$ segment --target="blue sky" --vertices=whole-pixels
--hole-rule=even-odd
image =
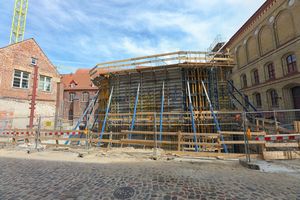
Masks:
[[[25,38],[35,38],[50,59],[58,68],[61,73],[73,72],[78,68],[90,68],[101,62],[138,56],[182,50],[206,50],[217,35],[221,34],[225,40],[229,39],[248,18],[257,10],[264,0],[29,0],[29,6]],[[0,0],[0,47],[5,46],[9,43],[9,39],[14,2],[13,0]]]

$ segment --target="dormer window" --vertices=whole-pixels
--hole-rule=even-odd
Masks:
[[[73,88],[77,86],[77,83],[73,80],[71,81],[69,86],[71,87],[69,88]]]

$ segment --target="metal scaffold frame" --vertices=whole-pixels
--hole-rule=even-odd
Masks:
[[[15,0],[14,11],[11,28],[10,39],[10,44],[16,43],[24,40],[24,37],[26,25],[26,20],[28,8],[28,0]]]
[[[158,140],[157,135],[148,135],[154,131],[159,130],[159,139],[161,148],[170,148],[171,143],[164,141],[176,139],[171,134],[176,134],[177,138],[185,142],[177,148],[199,152],[197,151],[215,151],[216,148],[220,153],[220,147],[214,146],[219,144],[214,136],[209,134],[215,134],[215,125],[220,136],[221,126],[227,123],[219,122],[213,110],[215,109],[229,110],[229,98],[224,98],[213,108],[209,97],[205,96],[204,87],[212,87],[213,90],[211,94],[214,101],[219,101],[219,94],[223,93],[223,97],[228,95],[226,91],[218,92],[220,88],[224,89],[224,84],[225,76],[231,69],[233,65],[230,55],[219,53],[196,52],[190,51],[180,51],[178,52],[154,55],[109,62],[101,63],[90,71],[91,78],[95,85],[99,87],[100,91],[99,106],[99,120],[100,139],[102,139],[102,134],[107,132],[120,133],[121,140],[133,144],[138,144],[137,141]],[[153,121],[153,113],[160,113],[159,123]],[[107,105],[105,112],[104,107],[104,102],[108,102],[110,113],[107,121]],[[113,94],[107,95],[112,87],[116,89]],[[121,136],[125,131],[127,134],[127,139]],[[186,133],[190,133],[193,135],[180,135],[181,132]],[[142,140],[140,133],[147,133]],[[209,77],[213,77],[213,82],[209,83]],[[223,150],[227,153],[227,147],[223,145]],[[170,137],[165,135],[166,132],[171,133]],[[202,82],[206,82],[206,86]]]

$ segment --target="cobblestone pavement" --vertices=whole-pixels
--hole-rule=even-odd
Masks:
[[[0,158],[0,199],[22,199],[26,200],[33,199],[47,199],[51,200],[60,199],[124,199],[127,197],[133,199],[248,199],[300,199],[300,179],[290,174],[284,174],[266,173],[250,170],[242,167],[236,162],[212,161],[192,163],[168,161],[150,161],[137,163],[109,164],[93,164],[31,160]]]

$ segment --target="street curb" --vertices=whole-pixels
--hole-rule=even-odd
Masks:
[[[245,167],[249,169],[256,170],[260,170],[260,169],[259,165],[249,162],[251,163],[249,163],[245,160],[239,159],[240,166],[241,164],[244,168]]]

